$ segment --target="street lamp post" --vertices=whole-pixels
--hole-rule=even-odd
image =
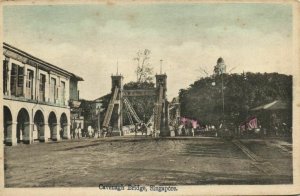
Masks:
[[[97,108],[97,114],[98,112],[97,117],[97,123],[98,121],[97,125],[98,124],[97,128],[98,138],[100,137],[101,127],[101,109],[99,105]]]
[[[98,132],[99,132],[101,128],[100,125],[100,109],[98,107]]]
[[[222,95],[222,115],[224,121],[224,109],[225,105],[224,94],[224,89],[223,76],[223,72],[222,70],[221,77],[221,81],[222,85],[221,83],[222,91],[221,89]]]
[[[225,105],[224,90],[224,86],[223,75],[223,71],[221,74],[221,89],[222,103],[222,120],[224,120],[225,115],[225,111],[224,113],[225,109]],[[216,84],[216,82],[212,82],[212,84],[210,85],[215,86]]]

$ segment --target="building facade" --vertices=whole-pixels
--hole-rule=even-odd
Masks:
[[[4,42],[3,47],[3,110],[4,140],[5,144],[10,145],[15,145],[20,142],[29,144],[38,141],[42,142],[53,141],[70,138],[70,127],[71,123],[70,114],[70,102],[78,100],[79,96],[77,85],[78,81],[84,81],[81,77],[60,68],[35,57]]]

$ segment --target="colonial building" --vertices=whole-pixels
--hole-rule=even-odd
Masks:
[[[4,142],[8,145],[15,145],[20,142],[27,143],[32,143],[36,141],[44,142],[61,140],[70,138],[70,126],[71,122],[70,115],[70,108],[69,104],[79,99],[79,95],[77,87],[78,81],[84,81],[81,77],[67,71],[33,56],[4,42],[3,47],[3,110],[4,116],[3,120],[4,130]]]

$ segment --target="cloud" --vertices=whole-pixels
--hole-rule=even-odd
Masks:
[[[224,19],[215,16],[210,19],[206,17],[212,11],[200,12],[196,8],[186,6],[186,10],[191,12],[181,16],[178,12],[172,12],[173,8],[163,15],[157,7],[155,12],[149,8],[141,11],[117,11],[113,9],[103,11],[99,11],[99,15],[88,15],[83,11],[76,13],[76,24],[70,8],[67,16],[61,10],[59,22],[52,20],[47,24],[40,21],[33,11],[31,15],[27,16],[25,11],[20,16],[16,11],[13,18],[5,19],[4,34],[5,41],[38,57],[75,73],[83,77],[85,81],[79,84],[82,98],[94,99],[110,92],[111,86],[111,74],[116,72],[117,60],[119,64],[119,72],[123,74],[126,82],[135,80],[136,76],[134,72],[136,65],[133,60],[138,50],[148,49],[152,51],[150,61],[154,68],[154,73],[159,73],[159,61],[163,59],[163,69],[168,75],[168,99],[178,95],[179,89],[187,87],[204,74],[198,68],[203,67],[211,74],[218,58],[222,56],[229,68],[237,67],[234,72],[250,71],[255,72],[277,72],[292,74],[292,40],[289,33],[277,31],[284,20],[277,15],[275,19],[269,18],[256,22],[250,11],[244,13],[242,9],[236,9],[239,13],[231,15]],[[44,21],[56,13],[53,9],[51,14],[47,15],[48,12],[42,12]],[[226,15],[227,11],[219,7],[220,15]],[[264,25],[269,21],[268,26],[271,30],[267,31]],[[29,23],[31,18],[37,18],[36,22]],[[241,20],[236,21],[238,15]],[[127,15],[132,12],[131,16]],[[279,22],[275,21],[279,18]]]

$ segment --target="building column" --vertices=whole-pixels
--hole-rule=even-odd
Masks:
[[[60,127],[58,123],[53,123],[52,131],[53,133],[51,135],[52,140],[55,141],[59,141],[60,140],[60,136],[59,131],[60,133]]]
[[[45,102],[48,102],[49,97],[48,99],[49,96],[48,95],[48,87],[49,89],[48,82],[48,75],[45,74],[45,91],[44,89],[45,97]]]
[[[46,139],[44,139],[45,133],[45,124],[44,123],[42,124],[37,124],[38,130],[38,139],[41,143],[42,142]]]
[[[50,100],[52,95],[51,94],[51,80],[50,71],[48,74],[48,83],[46,82],[48,86],[47,95],[48,93],[48,100],[45,101],[47,102],[51,102],[51,100]]]
[[[67,78],[65,85],[65,101],[64,105],[68,105],[68,101],[70,98],[70,93],[69,95],[70,91],[69,88],[70,90],[70,79]]]
[[[65,123],[63,126],[63,130],[64,130],[63,134],[63,138],[66,139],[71,139],[71,135],[70,131],[71,129],[70,128],[71,124],[69,123]]]
[[[26,64],[22,64],[24,65],[24,69],[23,84],[23,95],[26,99],[27,95],[26,90],[27,74],[27,68]]]
[[[43,142],[48,142],[48,140],[50,137],[50,128],[48,123],[45,123],[44,126],[44,130],[41,134],[40,137],[40,141]]]
[[[38,71],[36,68],[33,74],[33,81],[31,82],[33,82],[32,86],[33,92],[32,91],[33,97],[32,95],[33,99],[33,100],[37,100],[37,93],[38,93],[36,88],[38,87],[37,82],[37,75],[38,77],[37,72]]]
[[[7,81],[7,95],[10,96],[11,94],[11,85],[10,87],[11,79],[11,73],[12,65],[11,61],[8,60],[8,69],[7,78],[8,76]]]
[[[61,91],[61,80],[60,76],[58,76],[57,81],[57,91],[58,95],[57,93],[57,98],[59,105],[63,105],[65,104],[61,101],[63,100],[61,94],[62,96]]]
[[[24,143],[28,144],[32,144],[33,142],[33,125],[34,125],[33,123],[25,122],[24,125],[25,125],[24,128],[24,134],[22,139],[24,142]]]
[[[61,129],[59,125],[61,124],[57,123],[56,128],[56,140],[58,141],[62,139],[60,136],[60,131]]]
[[[16,137],[17,129],[17,122],[11,122],[11,123],[8,128],[6,142],[7,146],[8,145],[14,146],[17,145],[17,135]]]

